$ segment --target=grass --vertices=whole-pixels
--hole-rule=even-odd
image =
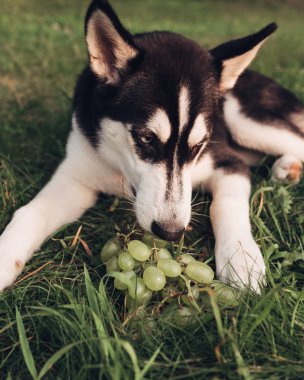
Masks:
[[[49,239],[29,263],[15,285],[0,295],[0,379],[156,379],[303,379],[304,372],[304,181],[295,187],[275,185],[255,171],[253,175],[253,191],[251,201],[251,215],[254,235],[263,252],[267,265],[268,285],[260,298],[247,293],[238,309],[219,314],[207,313],[193,326],[182,329],[161,321],[155,330],[148,332],[144,325],[136,331],[121,322],[122,318],[116,293],[106,292],[101,279],[104,273],[96,258],[104,242],[118,230],[127,231],[134,220],[121,201],[117,204],[113,198],[104,198],[78,222],[63,228]],[[0,121],[0,228],[1,232],[16,209],[30,200],[48,179],[64,154],[65,141],[68,134],[74,82],[86,59],[83,37],[83,16],[88,2],[77,0],[54,0],[50,2],[35,0],[2,0],[0,7]],[[196,39],[204,46],[211,47],[227,39],[253,32],[274,19],[281,28],[268,42],[254,64],[255,68],[277,79],[304,100],[304,54],[303,3],[299,1],[238,1],[158,0],[112,1],[128,28],[134,32],[157,29],[174,30]],[[209,198],[201,193],[195,202],[204,202],[195,209],[202,214],[200,225],[196,227],[185,243],[197,252],[208,251],[213,266],[213,238],[208,216]],[[72,243],[81,225],[80,236],[93,253],[94,258],[79,239]]]

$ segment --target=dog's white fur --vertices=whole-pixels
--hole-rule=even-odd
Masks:
[[[234,140],[241,146],[267,153],[274,156],[286,154],[290,155],[292,154],[301,161],[304,161],[304,139],[294,133],[292,133],[284,127],[279,129],[274,126],[270,125],[261,124],[247,117],[242,113],[239,101],[232,95],[228,93],[224,107],[224,113],[228,128]]]
[[[154,114],[152,116],[146,125],[146,127],[156,134],[161,141],[161,142],[165,144],[168,140],[171,134],[171,127],[170,122],[168,118],[168,116],[164,110],[160,108],[158,108]]]
[[[179,129],[181,133],[183,129],[188,122],[189,116],[189,107],[190,105],[189,92],[188,88],[185,85],[181,87],[181,88],[179,96],[179,119],[180,117],[179,124]]]
[[[241,285],[249,284],[252,289],[259,291],[259,286],[264,282],[265,268],[264,260],[261,253],[257,245],[252,236],[249,217],[249,209],[250,181],[244,176],[237,174],[228,175],[222,170],[217,170],[211,178],[210,185],[213,196],[213,200],[210,211],[211,220],[216,241],[215,252],[217,276],[225,282]]]
[[[218,278],[230,283],[240,285],[250,285],[252,289],[258,292],[260,284],[264,282],[265,265],[259,249],[252,236],[249,218],[249,210],[250,180],[239,174],[230,174],[221,169],[216,169],[211,156],[208,152],[201,160],[185,166],[180,177],[178,177],[175,160],[172,176],[174,190],[167,201],[165,195],[167,183],[164,167],[147,163],[139,159],[135,152],[129,130],[118,122],[108,119],[103,119],[101,137],[102,143],[96,151],[81,133],[74,116],[72,124],[72,131],[68,140],[66,157],[48,184],[30,203],[17,211],[12,220],[0,238],[0,290],[11,285],[35,250],[39,249],[44,240],[61,226],[77,219],[89,208],[95,204],[98,191],[121,196],[131,194],[131,186],[137,191],[135,207],[138,220],[142,227],[149,230],[153,220],[168,223],[175,228],[184,227],[189,223],[192,188],[201,186],[211,191],[213,198],[211,209],[211,218],[216,240],[215,251]],[[286,142],[299,161],[303,161],[303,144],[287,130],[276,130],[267,125],[262,137],[260,130],[262,126],[247,119],[241,114],[239,106],[234,99],[228,97],[225,108],[226,117],[230,122],[230,129],[236,140],[246,136],[245,144],[252,139],[267,151],[277,154],[285,153]],[[183,88],[180,95],[180,126],[186,122],[188,105],[187,89]],[[167,118],[158,112],[150,123],[151,127]],[[192,132],[191,143],[198,139],[197,132]],[[204,132],[204,117],[196,122],[200,123]],[[270,133],[271,139],[265,141],[265,131]],[[282,132],[285,138],[282,144]],[[250,128],[255,129],[251,134]]]
[[[74,118],[73,129],[68,140],[66,157],[48,184],[30,203],[17,211],[0,239],[0,289],[7,287],[13,282],[34,251],[38,249],[45,239],[60,227],[77,219],[89,208],[94,205],[99,191],[120,196],[130,194],[130,187],[125,175],[130,175],[129,171],[137,170],[139,180],[143,175],[144,180],[138,181],[132,178],[132,183],[138,190],[136,206],[138,215],[143,215],[139,221],[148,230],[152,219],[174,220],[173,213],[179,221],[188,223],[190,218],[190,209],[185,213],[186,205],[190,203],[191,191],[191,182],[196,186],[203,183],[208,183],[214,196],[211,214],[212,222],[217,240],[216,253],[217,269],[219,276],[227,281],[249,283],[249,272],[264,273],[263,259],[251,235],[249,222],[248,203],[250,185],[248,179],[240,175],[228,175],[220,170],[214,170],[211,156],[207,155],[194,167],[183,171],[183,183],[189,188],[184,189],[185,197],[174,199],[164,206],[164,197],[159,190],[164,188],[164,176],[161,172],[157,173],[153,165],[144,169],[149,171],[149,175],[139,167],[141,163],[136,162],[135,158],[131,159],[123,133],[115,133],[116,122],[108,120],[103,122],[103,130],[116,146],[121,147],[118,154],[114,149],[95,151],[79,130]],[[156,197],[156,203],[147,209],[147,204],[154,188],[155,192],[152,197]],[[249,251],[252,258],[247,267],[244,252]],[[256,276],[252,276],[252,288],[258,290]],[[145,194],[149,194],[149,199],[145,200]],[[226,267],[230,261],[232,266]],[[108,165],[109,160],[113,166]]]
[[[208,136],[208,132],[207,130],[205,118],[203,114],[199,114],[194,122],[193,126],[189,135],[188,142],[189,146],[192,147],[201,142],[204,138]],[[206,140],[205,144],[205,146],[207,142]]]

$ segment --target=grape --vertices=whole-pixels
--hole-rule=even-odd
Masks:
[[[169,259],[160,259],[157,264],[157,268],[161,270],[167,277],[176,277],[180,275],[181,273],[181,268],[179,264],[175,260]]]
[[[178,295],[179,293],[178,289],[172,284],[170,284],[163,289],[161,294],[162,294],[163,299],[166,299],[166,302],[170,303],[174,301]]]
[[[183,308],[178,308],[176,311],[175,317],[173,319],[176,325],[181,326],[179,327],[184,327],[190,324],[191,324],[191,320],[193,319],[194,313],[190,308],[186,307],[181,307]]]
[[[142,262],[148,260],[151,254],[151,252],[149,248],[143,242],[136,240],[132,240],[128,245],[128,251],[131,256],[135,259]]]
[[[184,295],[182,295],[182,301],[186,304],[191,306],[192,302],[198,300],[200,294],[199,289],[197,285],[195,285],[191,287],[192,297],[193,295],[193,300],[192,300],[190,299],[188,294]]]
[[[212,269],[207,264],[194,260],[196,261],[191,261],[187,266],[185,272],[192,280],[196,281],[201,283],[208,284],[212,281],[214,277],[214,273]]]
[[[148,318],[142,326],[144,328],[145,332],[151,333],[155,331],[157,327],[157,324],[154,318]]]
[[[172,324],[182,327],[184,327],[190,324],[193,320],[195,313],[193,310],[188,307],[184,307],[180,308],[178,304],[172,303],[164,308],[162,312],[162,318],[166,320]]]
[[[116,278],[115,277],[114,283],[114,287],[119,290],[125,290],[129,287],[128,286]]]
[[[210,297],[207,292],[201,292],[199,298],[199,302],[198,302],[201,308],[207,311],[211,311],[212,310],[212,306],[210,301]]]
[[[114,284],[115,288],[119,290],[125,290],[129,287],[124,282],[116,278],[115,277]],[[119,273],[121,277],[127,281],[131,279],[133,278],[131,277],[135,277],[135,275],[134,271],[130,270],[132,271],[127,271]]]
[[[139,301],[141,301],[144,296],[146,289],[145,283],[144,282],[142,278],[137,277],[137,278],[132,279],[134,286],[128,288],[129,294],[133,299],[137,299]]]
[[[122,251],[120,246],[116,243],[114,239],[109,239],[103,247],[100,254],[101,261],[102,263],[106,263],[110,258],[120,255],[118,254]]]
[[[181,254],[181,255],[177,257],[177,261],[185,265],[188,265],[191,261],[195,261],[195,259],[192,255],[188,254]]]
[[[161,248],[160,250],[159,248],[158,254],[158,258],[161,259],[172,259],[172,255],[171,254],[167,249],[163,248]]]
[[[125,271],[132,270],[135,264],[133,257],[130,256],[129,253],[125,252],[123,252],[119,254],[118,259],[118,264],[121,269]]]
[[[167,242],[154,236],[154,235],[148,232],[145,232],[143,237],[142,240],[145,244],[151,247],[154,247],[154,243],[157,248],[162,248],[166,247],[167,243]]]
[[[147,268],[146,268],[143,274],[143,279],[145,284],[150,290],[154,291],[158,291],[164,288],[165,284],[166,284],[166,280],[165,276],[163,272],[157,268],[152,266]]]
[[[186,284],[184,279],[180,277],[178,277],[178,284],[181,290],[184,290],[186,288]],[[185,274],[183,276],[186,280],[191,281],[192,281],[190,277]]]
[[[151,300],[152,296],[153,295],[151,290],[146,287],[145,290],[145,291],[141,299],[141,303],[145,304],[149,302]]]
[[[216,295],[217,302],[227,307],[234,307],[238,306],[239,302],[237,298],[237,296],[238,292],[234,289],[218,281],[214,281],[212,284],[212,287]]]
[[[112,272],[119,272],[121,270],[118,264],[118,260],[117,257],[112,257],[108,262],[106,266],[106,271],[107,273]]]
[[[145,291],[142,296],[140,300],[137,298],[138,299],[133,299],[130,294],[127,294],[126,297],[126,305],[128,309],[134,309],[139,306],[147,304],[151,299],[152,298],[152,294],[151,290],[146,287],[145,286]]]

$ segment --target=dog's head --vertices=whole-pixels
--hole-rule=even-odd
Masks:
[[[202,48],[195,42],[173,33],[165,32],[156,32],[133,36],[123,27],[115,13],[106,1],[94,0],[89,7],[86,18],[85,28],[90,64],[90,70],[97,82],[95,89],[96,94],[95,107],[100,107],[101,126],[98,146],[103,153],[103,157],[122,172],[136,193],[135,209],[138,221],[142,227],[168,240],[178,240],[190,220],[192,184],[192,170],[197,161],[203,156],[212,134],[213,127],[221,115],[220,99],[223,93],[233,87],[238,77],[251,62],[264,41],[277,27],[272,23],[257,33],[238,40],[228,42],[209,51]]]

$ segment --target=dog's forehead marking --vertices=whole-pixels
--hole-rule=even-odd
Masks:
[[[166,143],[168,140],[171,134],[171,124],[168,116],[164,109],[158,108],[150,118],[146,126],[157,135],[161,142]]]
[[[185,127],[189,120],[189,107],[190,103],[189,92],[188,88],[184,85],[182,85],[180,90],[179,99],[179,132],[181,133],[184,127]]]
[[[188,142],[189,147],[192,147],[199,143],[208,135],[208,131],[204,114],[200,113],[196,118],[192,127],[189,135]]]

